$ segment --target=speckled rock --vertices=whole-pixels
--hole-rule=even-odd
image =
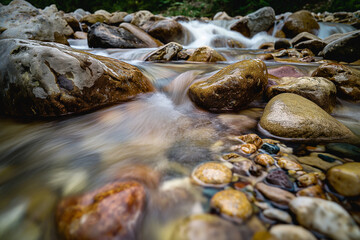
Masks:
[[[145,57],[145,61],[169,61],[174,59],[178,56],[177,55],[183,48],[180,44],[173,42],[171,42],[157,49],[150,53]]]
[[[348,163],[330,168],[327,173],[327,178],[332,187],[339,193],[342,195],[347,196],[355,196],[360,195],[360,163],[356,162],[351,162],[353,163]]]
[[[257,183],[255,186],[255,188],[261,192],[264,196],[273,201],[280,204],[288,205],[291,200],[295,198],[295,196],[291,193],[289,192],[276,187],[269,186],[263,183]]]
[[[319,25],[309,11],[303,10],[294,13],[288,16],[285,20],[284,25],[282,29],[286,35],[286,36],[291,38],[302,32],[308,32],[313,34],[316,35],[319,29]]]
[[[232,176],[232,171],[227,167],[220,163],[214,162],[207,162],[196,167],[193,172],[192,174],[192,178],[195,183],[198,184],[205,186],[222,187],[227,184],[231,182]]]
[[[317,198],[326,199],[326,196],[324,192],[320,186],[319,185],[315,185],[303,189],[299,191],[298,191],[296,195],[299,197],[301,196],[308,197]]]
[[[327,63],[318,67],[311,75],[317,77],[322,77],[326,78],[334,83],[337,89],[337,94],[339,97],[347,100],[358,101],[360,100],[360,71],[356,69],[340,64],[333,63]]]
[[[243,159],[240,161],[233,162],[233,169],[234,173],[241,175],[248,176],[252,175],[256,176],[260,176],[262,173],[261,167],[253,163],[251,160],[247,159]]]
[[[287,170],[292,170],[299,171],[303,170],[303,168],[300,164],[285,157],[281,157],[277,162],[279,166],[280,167]]]
[[[320,77],[301,77],[297,78],[293,77],[284,77],[274,81],[277,81],[277,85],[270,86],[266,91],[267,98],[271,98],[282,93],[293,93],[301,96],[310,100],[318,105],[326,111],[330,113],[335,106],[336,100],[336,88],[334,84],[326,78]]]
[[[215,50],[207,46],[203,46],[205,47],[200,47],[196,49],[195,50],[191,55],[188,60],[188,61],[203,62],[209,62],[226,61],[226,59],[220,54]]]
[[[261,138],[256,134],[245,134],[247,135],[242,135],[238,137],[241,140],[246,143],[254,144],[257,148],[260,148],[263,142]]]
[[[210,203],[213,208],[217,210],[222,214],[240,221],[246,220],[248,218],[252,215],[252,207],[245,194],[239,191],[231,189],[227,189],[219,192],[215,194],[212,198]]]
[[[289,206],[291,210],[295,213],[297,220],[301,225],[308,229],[317,231],[333,239],[351,240],[360,239],[360,230],[359,228],[349,214],[341,206],[334,202],[329,201],[317,198],[303,197],[298,197],[291,201]]]
[[[282,170],[280,169],[277,169],[270,171],[266,177],[266,182],[268,183],[284,189],[290,191],[293,189],[293,184],[286,173]]]
[[[196,82],[189,87],[189,97],[199,106],[210,111],[217,112],[224,112],[237,111],[243,108],[259,96],[261,95],[267,84],[267,72],[266,65],[260,60],[245,60],[233,64],[224,68],[206,80]]]
[[[255,162],[256,163],[266,167],[274,165],[275,161],[270,155],[266,154],[260,154],[256,156],[254,160]]]
[[[316,240],[316,238],[312,233],[300,226],[283,224],[277,224],[270,229],[270,233],[275,236],[279,240],[290,240],[288,239],[295,240]]]
[[[238,228],[232,223],[214,215],[208,214],[199,214],[197,215],[193,215],[186,218],[179,222],[174,228],[170,238],[166,240],[241,240],[242,238],[241,234]]]
[[[311,101],[298,95],[289,93],[283,93],[272,98],[266,106],[260,121],[261,128],[266,130],[266,134],[271,134],[278,137],[289,138],[296,140],[321,141],[333,141],[335,140],[344,142],[348,141],[352,142],[360,140],[346,127],[341,123],[331,116],[317,105]]]
[[[0,111],[4,114],[16,116],[39,116],[43,117],[63,115],[87,111],[107,105],[127,101],[142,93],[153,91],[153,87],[149,80],[135,67],[121,61],[76,50],[61,44],[15,39],[0,40],[0,50],[1,54],[0,73],[4,77],[0,79]]]
[[[100,239],[107,235],[107,239],[136,239],[137,229],[141,221],[141,217],[145,206],[146,196],[144,187],[139,183],[132,181],[120,182],[110,183],[96,190],[81,196],[68,198],[61,201],[56,212],[56,224],[58,232],[63,239]]]
[[[251,154],[255,152],[256,152],[257,148],[254,144],[243,144],[240,146],[240,150],[246,154]]]
[[[306,187],[317,184],[318,183],[318,179],[316,174],[314,173],[309,173],[305,174],[297,178],[297,180],[300,186],[302,187]]]
[[[280,221],[286,223],[291,223],[292,221],[291,217],[287,212],[274,208],[268,208],[270,209],[265,209],[263,212],[264,216],[268,218]]]

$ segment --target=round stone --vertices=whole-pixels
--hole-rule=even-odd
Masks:
[[[318,181],[317,175],[314,173],[308,173],[306,174],[305,174],[297,178],[297,182],[298,181],[300,186],[305,187],[316,184]]]
[[[303,170],[303,167],[299,164],[286,158],[283,157],[279,159],[278,162],[277,162],[280,167],[287,170],[297,170],[295,171],[301,170],[299,171]]]
[[[330,169],[327,173],[327,178],[332,187],[339,193],[342,195],[347,196],[355,196],[360,195],[360,163],[356,162],[351,162],[353,163],[346,163],[342,165],[336,166]]]
[[[275,161],[270,155],[266,154],[260,154],[256,156],[254,160],[256,163],[266,167],[269,166],[270,166],[274,165]]]
[[[227,189],[219,192],[215,194],[211,200],[211,207],[217,210],[224,215],[241,221],[246,219],[252,215],[252,207],[245,194],[239,191],[231,189]]]
[[[316,238],[312,233],[300,226],[291,225],[283,224],[279,224],[274,226],[273,226],[270,231],[271,234],[275,236],[279,240],[290,240],[288,239],[295,240],[316,240]]]
[[[317,198],[326,199],[326,196],[322,189],[319,185],[314,185],[301,190],[295,195],[299,196],[310,197]]]
[[[255,152],[256,152],[257,148],[254,144],[244,144],[240,146],[240,150],[245,153],[247,154],[251,154]]]
[[[255,185],[255,188],[261,192],[264,196],[273,201],[277,203],[287,205],[291,200],[295,198],[295,196],[291,193],[282,189],[266,185],[266,184],[260,182]]]
[[[266,177],[266,182],[268,183],[284,189],[291,191],[293,188],[293,184],[286,173],[282,170],[281,169],[277,169],[269,172],[269,173]]]
[[[276,220],[287,223],[291,223],[292,221],[291,217],[287,212],[274,208],[268,208],[270,209],[265,209],[263,212],[264,216],[268,218]]]
[[[262,139],[256,134],[249,134],[245,135],[239,136],[239,139],[245,142],[245,143],[249,143],[253,144],[258,148],[260,148],[263,143]]]
[[[195,168],[192,174],[192,178],[197,184],[205,186],[222,187],[231,182],[232,178],[232,171],[227,167],[220,163],[214,162],[209,162],[202,164]]]

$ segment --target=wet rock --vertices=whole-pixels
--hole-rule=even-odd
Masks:
[[[327,173],[327,177],[328,181],[333,188],[339,193],[344,196],[355,196],[360,195],[360,163],[354,162],[350,163],[346,163],[342,165],[336,166],[329,169]]]
[[[299,43],[294,46],[297,49],[309,49],[316,55],[318,55],[319,52],[323,50],[323,49],[326,45],[326,43],[320,40],[307,40],[309,41],[304,41]]]
[[[191,55],[188,60],[188,61],[203,62],[209,62],[226,61],[226,59],[220,54],[215,50],[207,46],[203,46],[205,47],[200,47],[196,49],[195,50]]]
[[[254,164],[251,160],[247,159],[241,159],[241,161],[239,161],[233,162],[233,169],[234,173],[241,175],[248,176],[252,175],[256,176],[260,176],[262,173],[261,167]]]
[[[305,174],[297,178],[297,180],[300,186],[305,187],[306,187],[317,184],[318,183],[318,179],[316,174],[314,173],[309,173]]]
[[[315,185],[303,189],[299,191],[298,191],[296,195],[299,197],[304,196],[302,197],[306,197],[317,198],[326,199],[326,196],[322,189],[319,185]]]
[[[72,35],[74,32],[63,17],[62,15],[57,9],[55,5],[51,5],[43,10],[36,8],[26,1],[20,0],[14,0],[7,5],[0,8],[0,14],[1,18],[0,23],[0,29],[4,29],[0,35],[0,39],[12,38],[27,39],[55,42],[69,45],[66,38]]]
[[[358,43],[359,43],[360,39],[360,30],[358,30],[344,36],[336,40],[331,42],[327,45],[326,46],[319,55],[323,56],[326,59],[348,62],[353,62],[360,59],[360,47]]]
[[[0,94],[0,107],[2,114],[17,116],[39,116],[43,117],[56,116],[87,111],[107,105],[127,101],[139,94],[155,90],[149,80],[136,68],[126,63],[117,60],[82,52],[60,44],[14,39],[0,40],[1,57],[0,72],[3,77],[0,82],[1,89]]]
[[[276,145],[268,143],[264,143],[261,147],[261,149],[262,149],[268,153],[271,154],[277,154],[280,150],[280,148]]]
[[[337,89],[337,95],[341,98],[348,100],[356,101],[360,100],[360,71],[356,69],[340,64],[333,63],[325,63],[317,68],[312,74],[312,76],[319,77],[323,77],[333,82]]]
[[[80,22],[84,23],[89,26],[90,26],[98,22],[101,23],[106,23],[108,19],[108,17],[102,14],[88,14],[90,15],[86,15],[80,19]]]
[[[138,27],[134,25],[127,23],[123,23],[118,27],[123,28],[132,34],[143,42],[144,42],[147,47],[151,48],[156,47],[163,46],[163,45],[159,40],[155,39]]]
[[[256,134],[246,134],[248,135],[243,135],[238,137],[238,139],[239,139],[244,142],[247,143],[253,144],[257,147],[255,148],[260,148],[262,146],[263,142],[261,138]]]
[[[215,194],[212,198],[210,203],[212,208],[216,209],[222,214],[229,217],[236,219],[234,220],[244,221],[252,215],[252,207],[249,201],[244,193],[236,190],[231,189],[227,189],[219,192]]]
[[[281,39],[276,40],[274,46],[275,50],[280,49],[286,49],[291,47],[291,43],[289,42],[290,41],[284,38],[279,38]]]
[[[145,206],[146,196],[144,187],[139,183],[132,181],[126,182],[118,182],[110,183],[96,190],[81,196],[73,197],[62,200],[59,205],[56,212],[56,226],[61,237],[65,239],[100,239],[107,235],[109,239],[136,239],[137,232],[137,228],[141,221],[141,217]]]
[[[260,154],[256,156],[254,160],[255,162],[256,163],[266,167],[274,165],[275,161],[270,155],[266,154]]]
[[[177,55],[183,48],[180,44],[173,42],[171,42],[161,47],[150,53],[145,57],[145,61],[169,61],[175,59],[176,59]]]
[[[352,159],[356,161],[360,161],[360,148],[350,144],[342,143],[331,143],[326,145],[326,151],[327,151],[336,155]]]
[[[317,34],[319,29],[319,25],[309,11],[303,10],[294,13],[288,16],[285,20],[284,25],[282,29],[286,35],[286,36],[291,38],[302,32],[307,32],[311,33],[315,35]]]
[[[281,157],[277,162],[279,166],[280,167],[284,169],[289,170],[299,171],[303,170],[303,167],[299,164],[294,161],[291,160],[285,157]]]
[[[153,22],[149,22],[147,26],[143,26],[143,28],[148,34],[164,43],[175,42],[182,43],[183,41],[183,36],[185,36],[185,30],[182,26],[181,24],[174,20],[169,19],[166,19],[162,20]]]
[[[238,134],[243,132],[249,129],[253,129],[257,126],[257,121],[251,117],[244,114],[245,115],[239,114],[220,114],[218,117],[222,124],[231,129],[231,131]]]
[[[278,240],[286,240],[290,239],[295,240],[315,240],[317,239],[312,233],[300,226],[283,224],[277,224],[270,229],[270,233],[275,236]]]
[[[231,182],[232,178],[232,171],[227,167],[220,163],[212,162],[207,162],[196,167],[193,172],[192,175],[192,180],[197,184],[205,186],[220,187],[222,187],[226,185]]]
[[[237,111],[246,106],[252,101],[261,95],[267,84],[267,72],[266,65],[260,60],[245,60],[233,64],[224,68],[206,80],[196,82],[189,87],[189,95],[192,101],[193,101],[199,106],[210,111],[217,112],[222,112]]]
[[[135,12],[131,20],[131,24],[135,25],[136,26],[140,27],[149,21],[152,16],[154,16],[150,11],[146,10],[140,10],[142,11]]]
[[[288,205],[291,200],[295,198],[295,196],[291,193],[289,192],[276,187],[269,186],[265,184],[260,182],[255,185],[255,188],[261,192],[264,196],[273,201],[280,204]]]
[[[329,201],[317,198],[302,197],[298,197],[290,202],[290,208],[295,214],[298,222],[303,226],[311,230],[314,230],[334,239],[353,240],[360,238],[360,230],[359,228],[349,214],[341,206],[334,202]]]
[[[264,43],[263,43],[257,48],[261,49],[274,50],[274,42],[266,42]]]
[[[266,94],[269,99],[279,94],[284,93],[293,93],[301,96],[310,100],[318,105],[327,112],[331,113],[335,106],[336,102],[336,88],[334,84],[329,80],[325,78],[321,77],[301,77],[297,78],[293,77],[284,77],[275,81],[279,84],[271,86],[266,90]]]
[[[332,167],[342,164],[340,161],[336,161],[332,163],[327,162],[320,158],[319,158],[317,154],[312,153],[310,156],[300,157],[298,159],[301,163],[316,167],[325,171],[331,168]]]
[[[273,68],[269,68],[268,71],[269,75],[272,75],[279,78],[286,77],[302,77],[306,75],[297,68],[293,66],[280,66],[282,67]]]
[[[87,39],[87,37],[88,37],[86,32],[82,32],[78,31],[74,33],[74,38],[77,39]]]
[[[177,57],[178,59],[183,60],[188,60],[193,53],[194,53],[195,49],[182,49],[182,50],[178,52]]]
[[[184,219],[175,226],[172,233],[170,238],[167,240],[237,240],[242,239],[242,237],[238,227],[233,224],[229,221],[224,220],[216,215],[206,214],[199,214],[190,216]]]
[[[300,33],[291,39],[291,44],[294,46],[302,42],[313,40],[317,40],[321,41],[321,39],[315,35],[308,32],[302,32]]]
[[[282,170],[281,169],[278,169],[270,171],[266,177],[266,182],[276,186],[284,189],[288,191],[292,191],[293,189],[293,184],[286,173]]]
[[[124,22],[124,17],[128,15],[128,13],[124,12],[114,12],[114,14],[113,12],[107,21],[107,24],[117,26],[122,23]]]
[[[222,11],[224,12],[219,12],[214,15],[213,20],[232,20],[233,18],[229,16],[226,12]]]
[[[251,37],[258,33],[262,31],[267,31],[273,24],[275,20],[275,12],[273,8],[269,7],[264,7],[242,18],[231,26],[230,29],[239,32],[245,36],[247,37]]]
[[[316,141],[333,141],[336,139],[339,141],[358,141],[357,139],[351,131],[341,123],[327,113],[317,105],[309,100],[298,95],[289,93],[283,93],[272,98],[266,106],[260,121],[260,126],[271,134],[279,137],[297,139]]]
[[[240,146],[240,150],[246,154],[251,154],[255,152],[256,152],[257,148],[254,144],[243,144]]]
[[[287,212],[277,209],[273,208],[270,208],[265,210],[264,209],[263,213],[265,217],[279,221],[286,223],[291,223],[292,221],[291,217]]]
[[[136,48],[153,47],[158,46],[158,42],[139,29],[134,26],[129,25],[125,25],[126,28],[120,27],[111,26],[101,23],[97,23],[92,25],[88,33],[88,43],[89,47],[98,48]],[[136,35],[126,29],[128,28],[136,33]]]
[[[234,39],[222,36],[221,34],[220,36],[216,37],[214,37],[211,41],[210,45],[216,48],[228,47],[231,48],[244,48],[245,46],[245,45],[238,41]]]

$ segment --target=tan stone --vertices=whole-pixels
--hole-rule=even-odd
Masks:
[[[263,183],[257,183],[255,186],[255,188],[259,190],[264,196],[273,201],[278,203],[288,205],[291,200],[295,198],[295,196],[291,193],[287,191],[283,190],[279,188],[269,186]]]
[[[207,162],[196,167],[193,172],[192,174],[192,178],[196,184],[205,185],[219,186],[220,187],[227,184],[231,182],[232,176],[232,171],[227,167],[220,163],[214,162]]]
[[[342,195],[347,196],[356,196],[360,194],[360,163],[356,162],[351,162],[353,163],[345,163],[345,164],[333,167],[327,172],[327,178],[332,187],[338,192]]]

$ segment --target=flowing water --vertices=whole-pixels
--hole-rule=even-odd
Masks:
[[[96,54],[107,56],[125,61],[138,67],[152,82],[157,89],[156,93],[142,95],[133,101],[117,105],[91,113],[48,121],[29,121],[0,117],[0,239],[55,239],[54,216],[56,205],[62,198],[95,188],[112,179],[126,166],[139,164],[146,165],[160,173],[161,177],[160,185],[154,193],[149,196],[151,204],[146,213],[142,239],[161,239],[156,234],[165,229],[164,224],[191,213],[200,212],[205,208],[198,189],[194,188],[186,179],[194,167],[202,161],[216,160],[216,142],[229,134],[257,133],[256,125],[265,103],[256,101],[249,108],[236,115],[242,119],[231,126],[223,122],[229,115],[208,113],[195,107],[187,96],[187,88],[194,80],[208,77],[225,66],[240,60],[254,58],[264,50],[254,50],[263,42],[274,41],[274,37],[261,33],[249,39],[227,29],[229,24],[219,22],[211,23],[190,22],[182,24],[192,33],[186,43],[186,49],[206,45],[212,46],[212,40],[216,38],[231,38],[243,43],[248,49],[217,48],[218,51],[226,56],[229,61],[221,63],[194,63],[182,62],[154,63],[142,61],[143,57],[154,49],[88,49],[84,40],[74,40],[70,41],[72,47],[86,50]],[[360,116],[359,106],[345,102],[340,102],[333,115],[352,129],[356,134],[360,135],[360,126],[358,120]],[[319,64],[281,63],[266,61],[268,68],[277,67],[286,64],[295,65],[307,75],[316,68]],[[180,187],[187,189],[190,197],[169,196],[164,193]],[[160,203],[159,198],[169,199],[170,205],[165,209]],[[331,31],[320,31],[323,37]]]

